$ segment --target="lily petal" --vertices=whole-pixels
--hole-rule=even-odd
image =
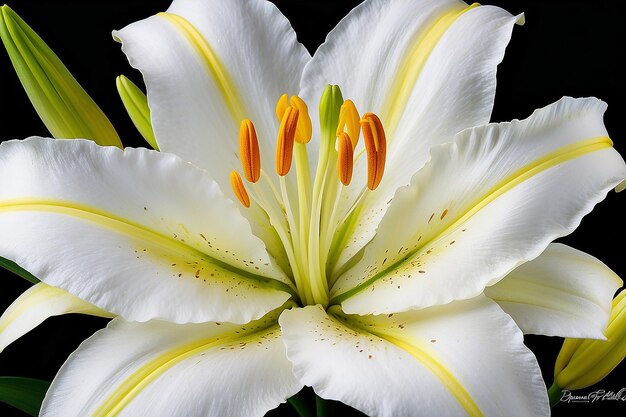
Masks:
[[[28,289],[10,305],[0,318],[0,352],[16,340],[36,327],[49,317],[72,313],[78,313],[110,318],[114,315],[98,308],[72,295],[61,289],[53,287],[43,283],[38,283]]]
[[[160,150],[176,154],[199,167],[206,169],[223,190],[230,190],[230,172],[241,168],[238,156],[239,125],[243,119],[253,120],[259,139],[261,163],[266,164],[273,162],[278,126],[274,108],[277,100],[285,93],[294,94],[298,92],[303,66],[311,58],[304,46],[297,42],[296,35],[288,21],[273,4],[260,0],[175,0],[166,12],[132,24],[113,34],[123,43],[122,49],[127,55],[132,66],[140,70],[144,77],[154,133]],[[264,241],[270,253],[284,266],[286,257],[284,250],[266,215],[256,204],[241,212],[250,222],[254,233]],[[289,177],[288,188],[293,188]]]
[[[244,323],[260,317],[285,302],[290,296],[290,280],[272,262],[261,241],[252,235],[249,225],[205,172],[173,155],[142,149],[121,149],[98,146],[86,140],[58,141],[31,137],[27,140],[4,142],[0,146],[0,251],[46,283],[63,289],[88,302],[131,320],[143,321],[155,318],[176,322],[227,321]]]
[[[260,141],[262,163],[273,162],[278,125],[275,114],[276,101],[285,93],[296,94],[298,90],[303,67],[310,57],[304,46],[297,42],[295,33],[287,20],[273,4],[259,0],[175,0],[166,12],[132,24],[113,34],[120,40],[132,66],[140,70],[144,76],[154,132],[161,151],[174,153],[202,168],[207,169],[224,191],[230,188],[229,173],[241,167],[237,157],[239,128],[242,119],[251,119],[255,125]]]
[[[459,134],[454,143],[433,148],[431,162],[415,175],[410,186],[400,189],[370,245],[365,249],[363,259],[338,279],[332,290],[333,303],[340,302],[347,313],[387,313],[445,303],[478,295],[489,285],[494,284],[519,265],[540,255],[552,240],[573,231],[584,216],[616,185],[626,177],[626,164],[612,147],[601,119],[607,105],[596,99],[564,99],[536,112],[526,120],[491,125],[467,130]]]
[[[408,184],[412,175],[427,161],[430,148],[437,144],[451,141],[456,133],[466,128],[486,124],[489,120],[494,102],[497,65],[501,62],[517,18],[500,8],[489,6],[473,7],[460,1],[400,0],[365,1],[343,19],[329,35],[305,69],[302,82],[304,99],[314,104],[327,83],[339,84],[345,97],[352,99],[359,110],[377,113],[383,122],[389,142],[385,175],[376,192],[368,194],[344,251],[338,261],[338,266],[343,265],[371,239],[397,188]],[[357,161],[353,182],[346,192],[353,194],[345,200],[348,207],[364,188],[366,157]]]
[[[523,336],[513,321],[492,301],[481,295],[475,299],[452,303],[444,306],[386,316],[348,316],[333,308],[328,315],[318,305],[285,311],[280,319],[288,357],[294,366],[294,372],[301,382],[312,387],[320,397],[341,401],[369,415],[382,416],[420,416],[497,415],[538,416],[549,415],[547,395],[535,357],[523,344]]]
[[[43,403],[40,416],[84,417],[121,416],[191,416],[220,417],[225,416],[260,417],[299,391],[303,386],[294,378],[276,320],[279,312],[273,312],[261,320],[241,326],[224,323],[210,323],[178,325],[164,322],[130,323],[116,317],[108,326],[87,340],[72,354],[56,376]]]
[[[613,295],[624,283],[612,270],[599,260],[583,252],[561,244],[551,244],[539,257],[518,267],[496,284],[485,289],[485,294],[499,304],[516,322],[525,333],[530,333],[561,337],[605,339],[604,332],[608,323]]]

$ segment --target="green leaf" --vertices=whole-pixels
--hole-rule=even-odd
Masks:
[[[80,85],[57,56],[39,36],[8,6],[0,6],[0,36],[16,72],[33,106],[48,129],[55,138],[81,138],[90,139],[103,146],[108,145],[122,147],[119,137],[108,118]]]
[[[36,284],[40,282],[40,280],[30,273],[18,265],[14,262],[0,256],[0,267],[1,267],[19,276],[32,283],[32,284]]]
[[[0,401],[10,405],[32,416],[37,416],[46,393],[51,383],[43,380],[29,378],[17,377],[0,377]]]

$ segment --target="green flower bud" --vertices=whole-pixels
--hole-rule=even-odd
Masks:
[[[563,389],[573,390],[585,388],[595,384],[608,375],[626,356],[626,291],[621,291],[613,300],[608,324],[605,334],[607,340],[583,339],[576,339],[566,338],[555,363],[555,384],[549,389],[556,395]]]
[[[155,150],[159,150],[151,124],[150,113],[146,96],[133,82],[123,75],[116,77],[116,84],[118,93],[126,110],[134,125],[143,137]]]
[[[108,119],[97,105],[84,90],[56,55],[38,35],[10,8],[5,5],[0,8],[0,36],[8,53],[17,74],[29,98],[44,124],[55,138],[83,138],[90,139],[101,145],[111,145],[122,147],[119,137]]]

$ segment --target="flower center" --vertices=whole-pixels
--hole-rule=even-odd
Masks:
[[[302,305],[319,304],[326,307],[329,301],[329,287],[335,280],[330,275],[333,266],[328,261],[337,257],[330,255],[341,248],[353,213],[369,190],[374,191],[381,182],[384,173],[386,153],[386,135],[379,117],[372,113],[365,113],[361,118],[352,100],[344,100],[339,87],[328,85],[323,93],[319,105],[320,123],[318,160],[315,174],[312,179],[306,146],[312,137],[312,125],[306,103],[298,96],[283,95],[276,104],[276,115],[280,123],[277,136],[275,168],[279,178],[272,178],[261,167],[259,146],[253,122],[246,119],[241,122],[239,142],[242,169],[247,185],[237,171],[231,172],[230,178],[234,194],[244,207],[258,206],[267,216],[278,234],[286,253],[294,282]],[[367,157],[367,182],[356,198],[346,204],[349,199],[344,190],[352,181],[355,164],[364,153]],[[362,132],[364,147],[357,148]],[[295,160],[295,174],[291,168]]]

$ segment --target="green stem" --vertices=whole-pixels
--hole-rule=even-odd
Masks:
[[[316,394],[315,396],[316,402],[316,416],[319,417],[331,417],[332,415],[332,410],[330,402],[320,397]]]
[[[562,394],[563,390],[557,385],[556,380],[548,390],[548,395],[551,408],[552,407],[556,406],[560,401],[561,397],[562,399]]]
[[[300,393],[295,395],[288,399],[288,401],[293,407],[297,412],[300,417],[314,417],[311,411],[307,405],[301,394]]]

